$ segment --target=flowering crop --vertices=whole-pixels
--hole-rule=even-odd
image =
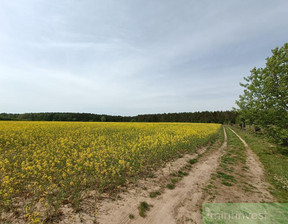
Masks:
[[[219,132],[220,125],[214,124],[168,123],[135,123],[59,122],[17,122],[1,121],[0,126],[0,208],[12,208],[16,198],[24,197],[39,201],[49,201],[49,197],[53,197],[60,201],[67,200],[76,206],[82,192],[89,189],[109,191],[124,183],[131,177],[143,174],[149,169],[156,167],[180,153],[188,152],[198,146],[205,144]]]

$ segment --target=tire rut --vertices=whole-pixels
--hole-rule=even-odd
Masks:
[[[265,180],[264,167],[263,165],[260,161],[258,157],[252,150],[243,138],[240,137],[235,131],[230,128],[229,128],[242,142],[247,150],[247,154],[246,165],[248,167],[249,173],[250,184],[254,186],[257,190],[257,191],[261,198],[262,198],[260,202],[264,202],[266,201],[273,202],[271,201],[276,202],[276,200],[271,194],[268,189],[268,188],[273,187]]]

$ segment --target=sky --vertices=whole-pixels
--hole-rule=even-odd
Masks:
[[[288,0],[254,0],[250,1],[236,0],[156,0],[48,0],[16,0],[10,1],[0,0],[0,113],[55,112],[81,112],[116,115],[132,115],[157,113],[229,110],[236,106],[235,102],[243,91],[239,83],[244,81],[244,77],[249,76],[252,68],[265,66],[265,59],[271,55],[271,50],[288,42]]]

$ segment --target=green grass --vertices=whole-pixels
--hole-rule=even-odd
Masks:
[[[225,155],[222,155],[220,164],[216,174],[215,175],[214,179],[219,178],[221,179],[221,183],[226,186],[231,186],[234,184],[232,183],[237,183],[237,181],[233,175],[234,171],[234,166],[241,164],[241,165],[245,164],[245,150],[246,150],[243,144],[235,134],[230,130],[226,128],[227,139],[227,148],[224,154]]]
[[[227,153],[226,155],[222,156],[221,161],[222,162],[226,164],[230,164],[231,165],[235,163],[235,158],[230,156],[232,155]]]
[[[226,181],[230,181],[234,183],[236,183],[237,182],[235,178],[234,177],[234,176],[226,174],[226,173],[219,171],[217,173],[217,177],[221,178]]]
[[[228,144],[229,150],[227,154],[223,157],[221,158],[221,162],[232,165],[239,163],[240,163],[244,164],[246,160],[246,156],[245,153],[246,151],[245,147],[242,142],[232,131],[227,128],[226,130],[228,139]]]
[[[171,181],[172,184],[175,184],[181,180],[181,178],[172,178]]]
[[[260,160],[264,166],[266,178],[274,187],[274,189],[271,189],[272,193],[276,198],[279,202],[286,203],[288,202],[288,189],[284,189],[288,186],[285,183],[287,179],[288,182],[288,150],[274,144],[270,143],[262,137],[248,132],[249,131],[243,131],[233,128],[248,144],[253,151],[257,154]]]
[[[184,171],[180,170],[179,169],[178,174],[179,177],[188,176],[188,173],[186,172],[182,172]]]
[[[174,177],[177,177],[182,178],[184,176],[188,176],[189,174],[187,172],[183,171],[181,171],[187,168],[183,167],[182,170],[180,170],[177,172],[171,173],[170,175]]]
[[[171,183],[170,183],[166,185],[167,188],[173,190],[171,189],[175,189],[175,184]]]
[[[142,217],[146,217],[146,212],[150,210],[151,204],[150,206],[147,202],[143,201],[145,202],[141,202],[139,206],[138,205],[139,215]]]
[[[149,179],[150,178],[156,178],[155,174],[151,172],[148,174]]]
[[[223,185],[227,186],[231,186],[234,185],[229,182],[224,180],[222,182]]]
[[[129,214],[129,218],[132,219],[136,218],[135,217],[133,214]]]
[[[149,196],[152,198],[154,198],[158,196],[159,195],[160,195],[162,194],[158,191],[153,191],[155,192],[150,192]]]
[[[199,161],[198,160],[198,159],[190,159],[189,162],[190,164],[194,164]]]

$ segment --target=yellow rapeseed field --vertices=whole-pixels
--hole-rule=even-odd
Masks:
[[[144,174],[153,168],[181,153],[192,152],[197,146],[205,144],[212,138],[216,136],[220,128],[218,124],[165,123],[138,123],[72,122],[18,122],[0,121],[0,208],[11,209],[16,201],[22,197],[30,199],[30,203],[42,201],[48,206],[58,206],[65,200],[77,207],[81,193],[86,190],[110,191],[125,183],[129,178]],[[30,207],[26,207],[28,215]],[[58,201],[55,205],[55,197]]]

